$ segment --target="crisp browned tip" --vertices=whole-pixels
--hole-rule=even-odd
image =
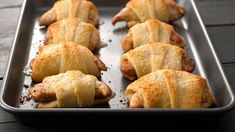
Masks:
[[[184,7],[180,6],[179,7],[179,11],[182,16],[184,16],[186,13],[186,11]]]
[[[124,51],[124,52],[128,52],[129,50],[133,49],[133,40],[132,35],[130,32],[123,38],[122,43],[122,47]]]
[[[183,57],[182,62],[182,68],[184,71],[191,72],[195,69],[195,61],[191,58]]]
[[[127,60],[125,58],[125,60],[121,62],[120,70],[123,74],[124,76],[132,78],[136,78],[137,76],[135,69],[131,63]]]
[[[98,81],[96,81],[96,87],[95,94],[96,92],[95,97],[100,98],[106,98],[111,96],[112,95],[112,91],[110,87],[106,84],[102,82]]]
[[[179,19],[184,16],[185,12],[185,11],[184,7],[181,6],[174,1],[170,0],[166,0],[167,8],[168,6],[169,15],[169,19],[170,21],[174,21]]]
[[[130,106],[128,107],[133,108],[144,108],[144,104],[142,96],[138,93],[135,93],[130,100]]]
[[[42,26],[44,25],[47,26],[54,22],[55,22],[57,17],[56,18],[56,14],[53,8],[51,9],[42,15],[39,20],[39,25]]]
[[[32,60],[31,60],[29,65],[32,70],[33,70],[33,66],[35,59],[34,57]]]
[[[171,35],[171,38],[170,39],[172,44],[176,45],[182,48],[184,48],[185,45],[184,38],[176,32],[174,30]]]
[[[112,20],[112,24],[114,25],[118,22],[122,20],[120,15],[118,14],[114,16]]]
[[[106,66],[99,58],[95,56],[94,59],[95,63],[97,66],[99,71],[107,71],[107,67]]]
[[[31,96],[34,100],[34,101],[39,102],[49,102],[55,100],[56,100],[56,95],[53,89],[47,85],[45,85],[41,83],[40,83],[38,84],[37,84],[33,87],[29,89],[29,92]]]

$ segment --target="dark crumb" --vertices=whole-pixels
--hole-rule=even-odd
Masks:
[[[103,75],[103,73],[100,74]]]
[[[25,103],[25,102],[30,100],[31,98],[31,96],[29,95],[27,96],[21,96],[20,101],[21,104]]]
[[[112,67],[112,63],[110,66]]]
[[[111,81],[108,82],[111,83]]]
[[[110,39],[107,41],[110,43],[113,41]]]
[[[27,76],[31,76],[31,74],[29,73],[24,72],[24,75]]]
[[[124,100],[120,100],[120,103],[124,102],[122,101]]]
[[[26,96],[26,101],[27,101],[31,100],[31,96]]]
[[[24,102],[23,98],[20,98],[20,104],[23,104]]]
[[[39,52],[36,52],[37,55]]]
[[[29,88],[29,85],[24,84],[25,89],[26,88]]]

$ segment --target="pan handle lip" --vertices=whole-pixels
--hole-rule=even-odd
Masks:
[[[231,110],[232,109],[234,105],[232,104],[233,102],[225,106],[216,108],[189,108],[191,109],[183,108],[176,108],[172,109],[166,108],[149,108],[142,109],[144,108],[132,109],[117,109],[97,108],[52,108],[34,109],[30,108],[28,109],[24,108],[24,109],[16,107],[11,106],[5,103],[2,97],[0,100],[0,107],[4,110],[10,113],[15,114],[20,114],[39,113],[51,113],[51,114],[55,113],[60,114],[58,113],[65,114],[70,114],[74,113],[81,114],[91,113],[106,114],[132,114],[130,113],[136,114],[140,114],[144,115],[149,114],[164,114],[162,113],[171,114],[187,114],[192,115],[196,113],[201,114],[215,114],[215,115],[224,113]]]

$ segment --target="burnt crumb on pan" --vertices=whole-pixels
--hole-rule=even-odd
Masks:
[[[111,83],[111,81],[107,81],[110,83]]]
[[[119,101],[122,105],[126,105],[127,104],[126,100],[119,100]]]
[[[30,86],[26,84],[24,84],[24,85],[25,88],[29,88]]]
[[[27,66],[25,67],[23,72],[25,76],[31,76],[32,72],[29,66]]]
[[[113,41],[110,39],[107,41],[110,43]]]
[[[103,75],[103,73],[100,74]]]
[[[21,96],[20,99],[20,104],[24,104],[25,102],[30,100],[31,98],[31,96],[29,95],[25,95],[27,96]]]

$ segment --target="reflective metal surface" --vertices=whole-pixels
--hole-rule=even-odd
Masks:
[[[28,92],[28,88],[31,84],[30,69],[28,65],[31,60],[35,57],[39,46],[43,44],[44,38],[46,31],[46,27],[40,27],[38,23],[39,17],[53,5],[54,1],[52,0],[27,0],[22,7],[22,11],[14,42],[13,42],[11,54],[9,58],[9,61],[1,91],[1,105],[5,110],[18,115],[29,115],[33,113],[38,113],[38,115],[43,115],[47,113],[67,114],[72,115],[79,114],[102,114],[100,115],[114,114],[118,115],[123,114],[133,114],[133,113],[141,115],[158,114],[215,114],[224,112],[230,110],[234,105],[234,96],[224,74],[219,61],[217,57],[195,5],[194,1],[190,0],[178,0],[179,3],[186,8],[187,13],[182,19],[174,23],[173,24],[176,29],[185,39],[187,45],[185,49],[188,56],[195,59],[196,63],[196,69],[194,73],[206,78],[207,78],[210,88],[215,98],[215,106],[207,109],[133,109],[128,109],[127,101],[124,95],[125,88],[131,82],[123,77],[119,69],[119,65],[120,57],[123,52],[121,46],[121,40],[127,32],[127,29],[124,22],[116,24],[114,27],[111,22],[112,17],[124,7],[127,1],[113,0],[93,0],[99,10],[100,18],[100,24],[98,28],[100,32],[101,39],[101,43],[106,46],[95,52],[108,67],[108,71],[102,73],[101,80],[110,86],[117,95],[110,101],[108,106],[101,106],[98,108],[72,108],[64,109],[60,108],[56,109],[35,109],[36,104],[34,101],[27,98]]]

